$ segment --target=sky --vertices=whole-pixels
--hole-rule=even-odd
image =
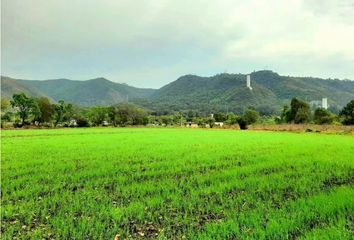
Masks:
[[[270,69],[282,75],[348,79],[354,80],[354,0],[219,0],[92,0],[1,0],[1,74],[15,78],[40,80],[62,78],[81,80],[103,77],[115,82],[126,83],[133,86],[158,88],[186,74],[209,76],[224,72],[231,73],[248,73],[255,70]]]

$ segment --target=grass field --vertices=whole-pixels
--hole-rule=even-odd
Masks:
[[[119,234],[119,239],[137,239],[142,238],[165,239],[354,239],[354,137],[349,135],[330,135],[311,133],[263,132],[226,130],[125,128],[127,129],[96,129],[20,130],[2,132],[1,187],[2,239],[110,239]]]

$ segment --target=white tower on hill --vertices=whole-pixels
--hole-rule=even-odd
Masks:
[[[328,105],[327,98],[322,98],[322,108],[327,109],[328,107]]]
[[[251,77],[249,73],[247,76],[246,85],[247,83],[247,89],[248,87],[251,91],[252,90],[251,83]]]

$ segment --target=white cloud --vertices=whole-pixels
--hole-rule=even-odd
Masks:
[[[230,0],[216,1],[201,0],[193,1],[157,0],[153,1],[109,0],[49,0],[3,0],[2,5],[2,51],[3,73],[17,77],[42,78],[66,77],[77,78],[88,78],[98,76],[107,76],[140,86],[160,86],[178,77],[178,74],[194,73],[204,75],[216,73],[224,70],[246,72],[266,66],[285,74],[311,75],[326,77],[354,78],[354,1],[316,0],[262,0],[234,1]]]

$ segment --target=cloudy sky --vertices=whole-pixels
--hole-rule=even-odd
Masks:
[[[270,69],[284,75],[313,76],[328,78],[354,79],[354,0],[224,0],[185,0],[36,0],[2,0],[1,16],[2,74],[16,78],[39,79],[67,78],[80,80],[102,77],[118,82],[124,82],[134,86],[157,88],[185,74],[194,74],[208,76],[223,72],[234,73],[247,73],[255,70]]]

